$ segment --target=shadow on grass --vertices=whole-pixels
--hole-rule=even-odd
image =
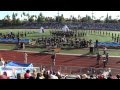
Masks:
[[[88,52],[88,53],[80,55],[81,56],[76,56],[79,57],[88,57],[88,55],[91,55],[92,58],[92,55],[97,55],[95,54],[97,53],[92,53]],[[95,56],[93,56],[93,57],[94,57]]]

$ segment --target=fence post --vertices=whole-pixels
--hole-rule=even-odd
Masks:
[[[51,72],[53,69],[51,65],[51,67]]]
[[[40,71],[42,71],[42,66],[41,64]]]
[[[71,67],[70,69],[70,75],[71,73]]]
[[[61,65],[60,67],[60,73],[61,71]]]
[[[93,74],[93,70],[91,66],[90,70],[91,68],[91,74]]]
[[[80,69],[80,75],[81,73],[81,67]]]

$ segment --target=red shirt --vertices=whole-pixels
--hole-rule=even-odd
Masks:
[[[24,78],[30,78],[30,73],[25,73],[24,76]]]

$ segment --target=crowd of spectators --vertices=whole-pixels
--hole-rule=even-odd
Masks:
[[[63,27],[65,25],[66,25],[71,29],[85,29],[100,30],[120,30],[120,24],[118,23],[100,23],[86,22],[79,22],[65,23],[51,22],[53,23],[49,22],[45,22],[47,23],[27,23],[19,27],[20,28],[40,28],[42,26],[46,29],[55,29],[55,28],[59,29]]]
[[[37,72],[35,68],[31,73],[30,70],[26,70],[26,72],[24,73],[16,73],[18,74],[13,76],[15,77],[12,77],[8,76],[7,72],[5,72],[1,73],[0,78],[1,79],[120,79],[120,75],[119,73],[115,75],[112,75],[111,69],[109,69],[111,68],[107,69],[101,72],[97,73],[91,73],[88,69],[87,73],[81,74],[64,74],[59,71],[54,72],[54,71],[49,70],[45,70],[45,69],[40,72]]]

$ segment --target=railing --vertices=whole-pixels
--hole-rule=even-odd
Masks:
[[[112,76],[113,75],[117,75],[116,74],[120,73],[120,69],[114,68],[109,68],[111,69],[107,68],[99,68],[89,67],[85,67],[71,66],[66,66],[58,65],[54,66],[46,64],[47,65],[40,65],[40,70],[42,70],[42,68],[46,68],[44,69],[49,70],[59,71],[64,74],[85,74],[89,73],[94,74],[99,74],[104,72],[105,71],[111,71]]]
[[[50,70],[59,71],[64,74],[75,74],[73,75],[78,74],[89,74],[87,73],[92,74],[99,74],[104,72],[105,71],[110,71],[112,75],[116,75],[116,74],[120,73],[120,69],[112,68],[111,69],[107,68],[100,68],[88,67],[84,67],[72,66],[68,66],[56,65],[54,66],[46,64],[47,65],[41,65],[38,67],[8,67],[10,66],[6,67],[0,67],[0,74],[2,74],[5,70],[8,74],[8,76],[18,75],[16,74],[19,73],[23,74],[27,71],[25,70],[30,70],[31,74],[33,71],[33,69],[36,69],[37,72],[40,72],[44,67],[45,69],[46,70]]]

